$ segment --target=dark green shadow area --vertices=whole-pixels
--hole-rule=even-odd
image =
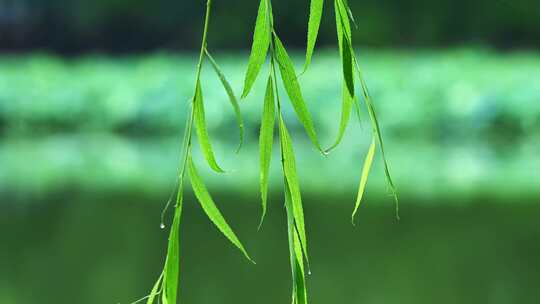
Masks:
[[[350,202],[344,198],[308,197],[305,201],[313,273],[308,281],[313,303],[535,303],[538,297],[540,242],[540,206],[536,204],[492,204],[484,200],[467,207],[449,203],[432,206],[402,199],[402,222],[395,222],[392,205],[372,200],[360,210],[357,227],[350,226]],[[159,229],[159,209],[154,203],[159,198],[130,195],[99,195],[63,194],[22,208],[11,200],[0,215],[3,247],[0,258],[0,302],[8,304],[55,303],[128,303],[144,295],[158,274],[165,250],[166,232]],[[257,266],[247,263],[207,220],[188,194],[182,232],[182,269],[181,298],[184,303],[286,303],[289,299],[289,276],[283,204],[279,196],[271,198],[269,214],[261,232],[257,232],[258,198],[216,194],[216,200],[257,262]]]

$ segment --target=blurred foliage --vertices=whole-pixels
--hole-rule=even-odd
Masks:
[[[198,46],[205,0],[96,0],[92,1],[80,0],[67,1],[57,0],[1,0],[0,5],[0,42],[1,49],[19,49],[46,48],[64,52],[74,52],[91,49],[114,51],[139,51],[157,47],[188,48]],[[520,46],[539,47],[540,29],[536,23],[540,18],[540,7],[536,0],[500,0],[496,1],[480,0],[437,1],[415,0],[405,1],[395,0],[350,1],[358,23],[358,40],[365,44],[377,46],[427,46],[470,43],[486,43],[501,47],[513,47]],[[248,46],[257,9],[257,1],[236,0],[216,1],[212,26],[217,29],[212,36],[211,43],[213,47],[243,48]],[[289,45],[304,46],[309,1],[274,1],[274,9],[281,36]],[[324,45],[335,44],[332,12],[328,3],[321,33],[321,41]]]
[[[464,141],[481,138],[511,142],[522,137],[540,134],[540,56],[533,53],[518,53],[503,55],[484,50],[456,49],[442,52],[428,51],[366,51],[361,53],[366,75],[387,135],[396,136],[421,137],[431,139]],[[2,57],[0,64],[0,125],[3,132],[18,133],[92,131],[107,131],[136,134],[179,134],[191,94],[195,56],[156,54],[151,56],[112,58],[114,57],[87,56],[76,59],[63,59],[46,55]],[[339,59],[333,52],[327,51],[315,59],[313,69],[301,78],[307,100],[311,103],[318,129],[327,136],[334,134],[340,109],[339,75],[335,68]],[[210,105],[207,112],[210,130],[225,140],[235,140],[235,118],[231,111],[224,91],[208,65],[203,76],[206,102]],[[244,115],[251,130],[248,134],[253,142],[257,131],[264,83],[259,80],[254,94],[243,104]],[[222,54],[218,58],[234,87],[239,91],[247,58],[238,54]],[[295,122],[291,109],[285,108]],[[300,129],[298,122],[292,129]],[[302,57],[296,57],[299,64]]]
[[[0,62],[0,124],[3,135],[0,144],[0,194],[31,195],[80,190],[92,192],[137,191],[154,195],[166,193],[173,188],[181,134],[193,83],[194,55],[155,54],[150,56],[111,57],[95,56],[67,59],[45,55],[2,57]],[[472,201],[479,196],[502,200],[513,197],[539,197],[538,180],[540,134],[540,55],[533,53],[500,54],[480,49],[456,49],[445,51],[398,51],[368,50],[361,53],[362,62],[382,124],[392,168],[401,197],[414,197],[416,201],[434,202],[434,198],[457,198],[462,202]],[[254,93],[242,105],[246,126],[246,145],[240,155],[233,154],[238,142],[234,115],[218,79],[207,65],[203,77],[209,129],[219,161],[233,172],[219,179],[205,172],[213,190],[250,195],[257,192],[257,147],[258,121],[261,114],[264,81],[258,81]],[[369,140],[367,113],[362,114],[362,125],[353,123],[342,146],[325,161],[311,146],[291,107],[287,105],[283,110],[295,141],[303,190],[312,195],[350,195],[352,200]],[[315,59],[312,69],[300,79],[318,131],[323,143],[329,144],[336,135],[340,110],[339,57],[328,49]],[[239,92],[247,59],[243,54],[232,53],[216,56],[233,86]],[[377,161],[367,195],[382,197],[387,190]],[[272,190],[279,191],[278,173],[272,172]],[[302,65],[302,56],[296,56],[298,65]]]

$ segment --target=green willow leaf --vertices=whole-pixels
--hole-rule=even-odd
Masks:
[[[345,14],[345,20],[342,15],[345,11],[343,3],[339,0],[334,0],[336,20],[336,27],[338,39],[338,43],[342,62],[343,77],[344,81],[342,99],[342,104],[341,117],[338,134],[335,143],[324,152],[329,153],[340,144],[342,140],[350,120],[350,116],[352,105],[354,105],[359,119],[360,117],[360,113],[357,99],[355,98],[354,79],[354,66],[353,57],[354,51],[350,43],[351,38],[350,24]]]
[[[296,163],[291,137],[281,116],[279,118],[279,127],[280,133],[282,154],[283,170],[286,182],[286,191],[290,191],[290,197],[295,226],[298,232],[307,263],[309,261],[307,249],[307,241],[305,229],[304,214],[300,188],[297,174]]]
[[[380,126],[378,122],[376,113],[366,84],[364,79],[357,59],[354,51],[351,46],[352,60],[358,75],[364,99],[372,125],[373,133],[379,144],[383,161],[386,180],[394,199],[396,207],[396,215],[399,220],[399,203],[397,195],[397,191],[391,176],[385,152],[384,145],[381,133]],[[350,43],[352,38],[351,29],[349,19],[354,20],[353,14],[348,5],[347,0],[335,0],[336,22],[338,30],[338,38],[341,47],[343,37],[348,37]],[[358,110],[358,104],[357,106],[357,112]]]
[[[269,77],[266,89],[259,140],[260,152],[260,187],[262,203],[262,213],[259,228],[260,228],[265,218],[267,207],[268,185],[269,175],[273,141],[275,120],[274,89],[272,77]]]
[[[223,234],[228,239],[242,252],[249,261],[253,262],[242,244],[219,210],[198,173],[191,157],[188,159],[188,169],[191,182],[194,193],[201,206],[209,218]]]
[[[348,17],[355,27],[356,28],[358,28],[358,26],[355,19],[351,9],[350,8],[350,7],[347,0],[342,0],[343,6],[346,8]]]
[[[352,47],[347,36],[343,35],[342,41],[343,45],[341,49],[342,53],[342,62],[343,74],[344,80],[350,96],[354,98],[355,94],[354,83],[354,66],[352,58],[352,54],[353,52]]]
[[[204,49],[206,54],[221,82],[229,98],[231,104],[235,113],[237,122],[239,128],[240,136],[240,140],[239,145],[236,151],[238,153],[243,145],[244,137],[244,124],[239,104],[235,94],[229,82],[226,78],[224,74],[215,60],[208,51],[209,50]]]
[[[302,248],[298,233],[294,233],[294,251],[295,261],[296,275],[295,279],[296,299],[296,303],[301,304],[307,304],[307,290],[306,286],[305,273],[303,264],[302,253]]]
[[[311,115],[305,103],[297,77],[293,63],[279,38],[275,34],[274,36],[275,55],[278,63],[282,78],[283,84],[295,111],[299,119],[312,142],[318,150],[323,151],[319,143]]]
[[[336,26],[338,41],[338,45],[340,48],[340,53],[342,53],[341,49],[343,45],[342,39],[345,34],[349,39],[350,44],[352,44],[352,37],[351,26],[349,20],[346,16],[347,16],[347,10],[341,0],[334,0],[335,14],[336,22]]]
[[[367,108],[371,123],[374,136],[378,140],[384,167],[385,177],[389,188],[394,200],[396,208],[396,216],[399,221],[399,202],[397,194],[397,190],[394,183],[390,173],[388,162],[386,156],[385,151],[380,125],[378,121],[375,109],[366,83],[364,79],[357,59],[353,52],[353,58],[360,81],[365,103]]]
[[[300,303],[304,304],[307,303],[307,293],[305,279],[304,260],[304,256],[300,239],[295,223],[292,201],[292,196],[286,178],[285,181],[285,204],[287,213],[288,233],[288,238],[293,285],[293,303]]]
[[[351,9],[349,8],[347,0],[335,0],[334,2],[335,6],[336,24],[338,40],[338,44],[340,49],[340,54],[343,59],[343,37],[348,37],[348,44],[350,47],[350,53],[351,57],[354,57],[354,49],[352,46],[352,37],[351,26],[349,20],[351,20],[357,28]],[[357,98],[354,98],[354,103],[357,117],[360,122],[360,118],[361,119],[359,102]],[[354,73],[354,60],[352,60],[351,65],[351,73]],[[354,79],[350,82],[354,84]],[[346,18],[348,14],[349,18]],[[345,74],[345,68],[344,71]]]
[[[304,72],[307,70],[311,62],[315,47],[319,31],[324,4],[324,0],[311,0],[310,5],[310,14],[308,24],[308,36],[307,40],[306,61],[304,67]]]
[[[203,99],[202,90],[201,86],[200,81],[197,81],[195,96],[193,101],[194,121],[199,144],[202,152],[210,167],[215,171],[219,173],[224,173],[225,171],[217,164],[209,137],[208,132],[206,125],[205,113]]]
[[[248,68],[246,73],[242,98],[245,98],[250,92],[266,59],[271,39],[271,20],[268,20],[271,16],[268,0],[261,0],[260,3],[254,32],[252,48],[248,64]]]
[[[352,107],[356,102],[355,98],[350,95],[348,90],[344,84],[342,89],[343,93],[342,102],[342,110],[338,135],[334,144],[324,152],[329,153],[334,149],[341,143],[350,120],[350,116],[352,109]]]
[[[180,261],[180,227],[183,205],[183,195],[182,184],[179,188],[178,198],[173,221],[169,237],[167,255],[163,277],[163,297],[170,303],[176,303],[179,279]]]
[[[343,77],[349,91],[349,94],[353,97],[355,96],[354,83],[354,64],[352,58],[354,51],[352,47],[352,36],[350,23],[347,16],[347,10],[342,0],[335,0],[336,29],[337,30],[338,40],[343,69]]]
[[[354,226],[354,220],[358,210],[362,201],[363,196],[365,192],[369,174],[372,166],[375,153],[376,143],[375,138],[373,138],[365,158],[362,171],[357,197],[354,210],[352,214],[352,222]]]

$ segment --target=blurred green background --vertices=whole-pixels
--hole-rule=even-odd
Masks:
[[[311,303],[472,303],[537,303],[540,293],[540,89],[540,5],[535,1],[361,1],[350,1],[359,26],[355,36],[358,52],[381,122],[391,168],[401,199],[401,222],[396,221],[392,200],[385,186],[380,159],[375,163],[356,227],[351,226],[350,219],[363,160],[370,140],[367,113],[352,123],[341,147],[325,159],[314,150],[290,107],[283,108],[294,139],[305,208],[313,274],[308,279]],[[0,0],[0,304],[68,303],[129,303],[147,294],[163,266],[167,233],[159,228],[160,213],[174,187],[183,124],[192,92],[204,1],[124,1]],[[207,67],[203,74],[208,126],[218,159],[230,173],[221,176],[202,170],[214,198],[258,264],[250,265],[214,228],[188,191],[182,234],[181,302],[189,303],[288,303],[290,295],[286,226],[278,159],[274,156],[269,213],[262,230],[257,232],[260,209],[257,140],[264,82],[258,81],[254,93],[242,103],[246,129],[246,144],[239,154],[233,153],[238,143],[234,115],[216,76]],[[331,6],[328,2],[320,43],[312,68],[300,80],[322,141],[328,146],[336,136],[340,113],[340,62],[334,41]],[[237,92],[241,90],[257,1],[217,1],[208,44]],[[308,1],[273,1],[280,32],[299,66],[302,62]]]

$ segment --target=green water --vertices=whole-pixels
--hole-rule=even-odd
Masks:
[[[540,224],[540,204],[511,203],[495,205],[480,201],[472,206],[466,207],[450,202],[435,207],[406,200],[402,202],[401,222],[395,222],[392,205],[387,202],[369,201],[362,209],[357,227],[350,226],[350,203],[344,199],[306,197],[305,202],[313,273],[308,279],[313,303],[537,303],[540,279]],[[17,204],[13,201],[7,201],[0,216],[2,243],[0,270],[0,304],[63,303],[129,303],[148,292],[158,273],[164,256],[166,233],[159,229],[159,198],[128,194],[108,195],[73,193],[37,200],[32,204]],[[290,283],[284,212],[279,196],[272,199],[267,222],[261,232],[256,231],[259,210],[257,198],[220,195],[215,195],[224,212],[257,262],[255,266],[248,263],[209,223],[193,200],[188,198],[182,230],[182,267],[181,298],[183,303],[288,303]]]

